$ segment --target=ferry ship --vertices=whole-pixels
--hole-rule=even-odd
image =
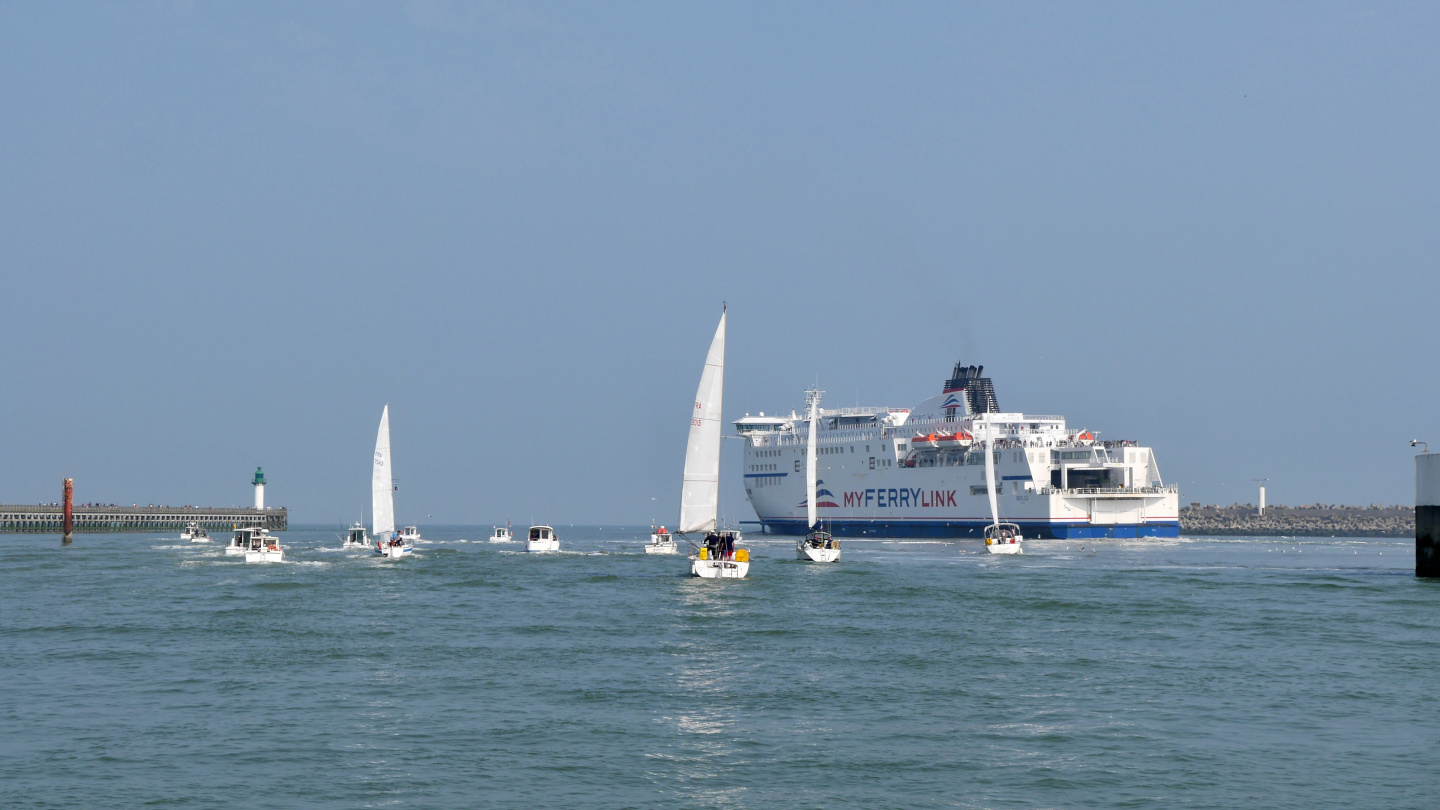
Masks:
[[[1179,533],[1178,487],[1163,483],[1152,449],[1128,440],[1099,440],[1092,431],[1067,427],[1065,417],[1000,411],[992,381],[983,376],[983,366],[957,364],[941,393],[911,408],[843,408],[818,411],[816,504],[821,522],[837,536],[980,538],[992,521],[988,487],[995,487],[1000,520],[1019,525],[1025,538],[1089,538],[1176,537]],[[766,533],[804,535],[807,517],[805,458],[809,418],[792,412],[789,416],[747,416],[732,423],[744,441],[744,488]],[[993,483],[986,480],[985,445],[994,453]]]

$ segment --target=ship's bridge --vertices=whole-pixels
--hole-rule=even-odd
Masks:
[[[745,417],[734,422],[737,433],[742,435],[760,432],[773,432],[790,429],[790,419],[772,416],[768,417],[762,412],[757,416],[751,416],[747,413]]]

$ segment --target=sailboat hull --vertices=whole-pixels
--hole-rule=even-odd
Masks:
[[[399,559],[412,553],[414,548],[410,546],[387,546],[380,549],[376,552],[378,556],[390,559]]]
[[[1004,554],[1013,555],[1024,554],[1020,542],[1012,543],[991,543],[986,546],[987,553],[996,554]]]
[[[797,546],[797,559],[801,561],[820,562],[839,562],[841,555],[841,548],[816,548],[807,544],[802,540]]]
[[[691,574],[695,577],[716,579],[727,578],[743,578],[747,576],[750,565],[749,561],[693,559],[691,563]]]

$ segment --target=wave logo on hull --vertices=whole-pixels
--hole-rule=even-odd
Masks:
[[[964,402],[954,394],[951,394],[940,407],[944,409],[965,407]]]
[[[828,490],[823,487],[824,481],[817,479],[817,487],[816,494],[817,500],[816,507],[821,508],[827,507],[834,508],[839,508],[839,505],[833,501],[834,495]],[[808,507],[808,497],[801,501],[797,508],[804,509]]]

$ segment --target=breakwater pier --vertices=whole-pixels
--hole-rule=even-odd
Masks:
[[[275,532],[288,529],[288,511],[284,508],[236,508],[145,506],[95,506],[75,505],[71,517],[74,532],[177,532],[193,521],[208,530],[223,531],[243,527],[261,527]],[[64,531],[65,507],[60,503],[36,505],[0,505],[0,533],[42,533],[59,534]]]
[[[1180,510],[1181,533],[1189,535],[1240,536],[1400,537],[1413,536],[1416,526],[1415,509],[1409,506],[1395,505],[1348,506],[1329,504],[1320,504],[1296,506],[1270,505],[1261,510],[1251,504],[1221,506],[1193,504]]]

